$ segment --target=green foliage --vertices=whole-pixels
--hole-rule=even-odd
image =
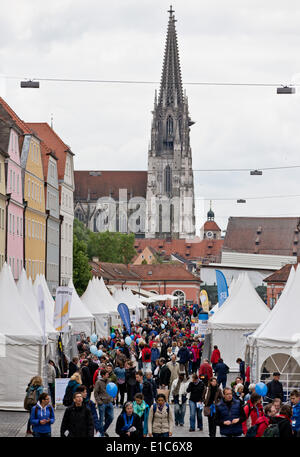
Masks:
[[[76,218],[74,218],[74,222],[73,229],[74,235],[77,237],[78,241],[84,241],[87,245],[91,231],[87,228],[85,227],[84,223],[80,221]]]
[[[125,234],[117,232],[107,232],[97,233],[90,232],[87,248],[88,256],[90,260],[94,257],[98,257],[100,261],[106,262],[127,264],[131,262],[136,253],[134,246],[134,241],[135,239],[134,234]]]
[[[79,295],[82,295],[86,289],[88,283],[92,276],[91,272],[91,268],[89,264],[89,260],[87,254],[87,245],[85,241],[81,240],[79,241],[74,230],[73,245],[73,281],[74,285]]]
[[[149,264],[148,263],[146,259],[145,259],[143,259],[141,263],[143,265]]]

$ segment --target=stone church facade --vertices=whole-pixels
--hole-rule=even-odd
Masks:
[[[187,95],[183,91],[174,12],[171,7],[169,11],[169,18],[161,82],[159,94],[155,93],[150,146],[148,153],[148,172],[142,171],[75,171],[75,217],[83,221],[92,231],[118,231],[126,233],[133,232],[140,238],[171,238],[176,239],[193,238],[195,233],[194,186],[193,178],[192,157],[190,142],[190,127],[194,124],[189,115]]]

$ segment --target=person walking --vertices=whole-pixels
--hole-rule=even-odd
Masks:
[[[109,373],[107,370],[103,369],[100,373],[101,375],[100,379],[97,380],[94,389],[94,396],[98,407],[100,428],[100,432],[101,436],[109,436],[107,432],[109,427],[113,421],[114,416],[113,403],[112,405],[113,399],[107,392],[106,389],[108,383]]]
[[[133,401],[135,392],[136,376],[136,369],[132,361],[130,360],[125,363],[125,379],[126,383],[127,401]]]
[[[166,361],[164,358],[160,358],[159,361],[159,367],[160,367],[158,375],[158,380],[159,388],[162,389],[168,389],[168,388],[170,381],[171,373],[167,365],[166,366]]]
[[[65,406],[71,406],[73,402],[73,396],[79,386],[82,385],[82,380],[80,375],[79,372],[75,372],[71,377],[66,388],[65,394],[63,400],[64,407]]]
[[[116,405],[117,407],[119,403],[121,407],[123,407],[125,394],[126,390],[125,373],[126,375],[124,366],[123,361],[119,360],[116,367],[114,371],[117,378],[117,383],[118,391],[116,399]]]
[[[180,371],[185,371],[187,379],[189,376],[189,368],[190,352],[187,347],[186,343],[184,341],[182,348],[180,348],[177,355],[179,362],[180,367]]]
[[[208,419],[209,437],[216,437],[216,406],[223,397],[222,391],[218,385],[216,377],[212,377],[208,382],[208,385],[205,390],[204,395],[204,414]]]
[[[215,345],[212,353],[211,360],[213,370],[215,371],[215,367],[221,357],[221,355],[217,345]]]
[[[87,392],[88,398],[89,398],[93,388],[93,380],[89,367],[89,363],[88,359],[84,359],[81,364],[80,373],[81,374],[82,384],[87,387]]]
[[[33,406],[31,410],[30,421],[33,427],[33,437],[51,437],[51,425],[54,423],[55,419],[54,411],[52,405],[50,405],[50,397],[47,393],[43,392],[39,397],[38,402],[35,406]]]
[[[190,415],[190,427],[189,431],[191,432],[195,431],[196,419],[197,416],[197,422],[198,430],[201,431],[203,430],[203,420],[202,416],[203,404],[203,397],[205,389],[205,385],[199,378],[195,372],[192,376],[192,382],[190,382],[187,388],[187,393],[190,393],[189,401]]]
[[[88,392],[86,386],[82,385],[80,385],[77,389],[76,393],[81,393],[81,394],[83,398],[83,405],[84,405],[88,408],[89,408],[92,414],[94,427],[95,432],[100,435],[100,425],[99,418],[96,406],[94,402],[88,397]]]
[[[252,393],[249,401],[244,406],[244,411],[246,416],[246,420],[243,422],[242,426],[244,435],[246,435],[249,428],[256,424],[257,420],[264,415],[264,412],[261,400],[262,400],[261,396],[255,392],[253,393]]]
[[[185,380],[185,372],[180,372],[178,378],[173,381],[170,391],[170,401],[174,401],[175,423],[176,426],[181,425],[179,426],[184,426],[184,419],[186,410],[187,392],[188,383]]]
[[[142,393],[137,393],[134,398],[133,407],[134,413],[136,413],[140,418],[142,422],[143,428],[143,436],[146,437],[148,433],[148,420],[150,408],[148,404],[145,402],[144,397]]]
[[[79,370],[78,364],[79,362],[79,358],[77,357],[73,357],[71,362],[69,363],[68,374],[68,378],[71,378],[73,374]]]
[[[268,383],[267,386],[268,389],[267,392],[265,399],[270,402],[274,399],[276,398],[280,398],[280,399],[283,403],[284,398],[283,387],[282,383],[280,381],[280,373],[278,372],[274,372],[273,375],[273,380]]]
[[[300,394],[298,390],[293,390],[290,395],[290,400],[292,408],[293,413],[292,418],[292,424],[293,434],[297,437],[300,430]]]
[[[223,398],[216,406],[216,423],[220,428],[220,435],[223,437],[237,437],[242,435],[242,424],[246,418],[244,410],[239,400],[234,399],[231,388],[225,387],[223,391]]]
[[[73,404],[66,408],[62,421],[60,431],[60,436],[63,437],[73,438],[94,437],[94,424],[92,414],[90,410],[83,403],[83,398],[81,393],[75,392],[73,396]]]
[[[48,390],[50,394],[51,399],[51,403],[55,408],[55,384],[56,374],[55,365],[53,361],[49,359],[48,363],[47,364],[47,376]]]
[[[154,400],[154,391],[152,382],[149,382],[147,378],[144,381],[143,373],[140,369],[136,374],[136,382],[135,386],[133,390],[134,396],[138,393],[142,393],[145,401],[150,407],[153,404]]]
[[[245,363],[241,358],[237,358],[236,363],[240,364],[239,365],[239,374],[244,384],[245,380]]]
[[[275,406],[271,403],[269,403],[265,406],[264,410],[264,414],[258,418],[255,424],[257,427],[256,437],[262,437],[265,431],[269,426],[272,422],[272,418],[276,416],[276,410]]]
[[[171,373],[169,383],[169,388],[171,387],[174,380],[178,378],[180,370],[180,366],[178,362],[177,361],[177,356],[173,353],[171,357],[171,359],[166,365],[170,372]]]
[[[166,397],[164,394],[160,394],[157,396],[157,400],[156,404],[152,405],[150,409],[148,421],[148,433],[149,437],[154,437],[159,438],[164,437],[168,437],[172,436],[174,424],[174,421],[171,409],[169,405],[166,401]]]
[[[152,354],[148,344],[145,344],[142,350],[142,354],[143,372],[145,375],[146,371],[152,368],[151,363],[151,358]]]
[[[217,376],[217,382],[220,386],[222,383],[223,390],[226,386],[227,380],[227,375],[229,371],[229,367],[224,363],[222,358],[220,358],[218,362],[215,366],[214,370]]]
[[[208,385],[208,381],[213,377],[213,371],[208,359],[204,359],[202,364],[200,366],[198,373],[199,378],[202,379],[206,386]]]
[[[156,361],[159,359],[160,355],[160,351],[157,346],[157,343],[155,342],[153,342],[151,349],[151,368],[153,373],[156,367]]]
[[[31,429],[31,424],[30,420],[32,407],[36,405],[40,396],[43,392],[44,391],[43,382],[42,378],[39,376],[34,376],[30,381],[26,389],[26,396],[24,402],[24,409],[26,409],[29,413],[29,418],[27,423],[27,427],[26,436],[31,435],[34,433]]]
[[[126,402],[124,406],[122,411],[117,419],[116,426],[116,434],[123,438],[142,438],[143,434],[142,422],[140,416],[134,412],[133,403],[131,402]]]

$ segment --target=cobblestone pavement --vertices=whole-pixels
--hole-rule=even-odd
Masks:
[[[12,412],[0,411],[0,437],[22,437],[26,436],[26,431],[28,416],[28,412]],[[184,426],[175,426],[173,436],[182,437],[196,436],[199,437],[208,437],[208,427],[207,418],[203,416],[203,431],[189,432],[189,407],[187,406]],[[52,436],[56,437],[60,437],[60,426],[65,408],[62,405],[55,410],[56,420],[52,427]],[[117,418],[121,411],[121,408],[114,408],[114,420],[108,430],[109,435],[112,437],[118,437],[115,433],[115,426]]]

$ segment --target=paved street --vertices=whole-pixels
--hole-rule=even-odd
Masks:
[[[28,417],[28,413],[24,412],[14,412],[0,411],[0,437],[24,437],[26,434],[26,428]],[[189,408],[187,407],[185,418],[185,423],[183,427],[178,426],[174,428],[174,436],[183,437],[195,436],[200,437],[207,437],[208,433],[207,418],[203,418],[203,431],[189,432]],[[59,407],[55,412],[56,420],[52,428],[52,436],[56,437],[60,437],[60,426],[65,407]],[[121,410],[120,408],[115,408],[114,413],[114,421],[108,431],[109,435],[113,437],[117,436],[115,433],[115,424],[118,416]]]

